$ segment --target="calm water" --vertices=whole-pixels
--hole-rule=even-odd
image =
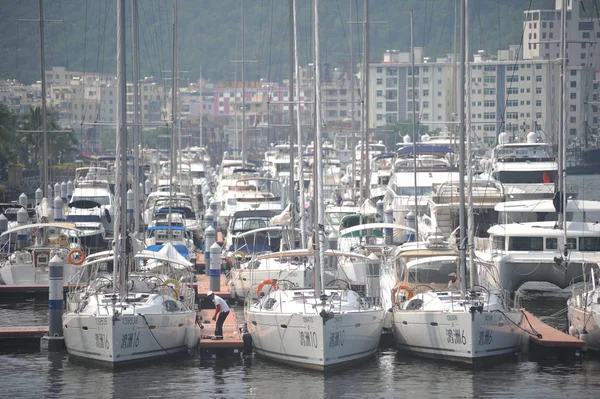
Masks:
[[[357,367],[338,371],[327,375],[285,367],[254,356],[235,356],[223,359],[200,359],[199,355],[191,355],[182,359],[114,372],[74,362],[65,354],[13,351],[0,353],[0,397],[31,398],[73,398],[78,397],[101,398],[179,398],[183,397],[220,398],[266,397],[273,398],[318,398],[322,397],[365,398],[495,397],[510,398],[596,398],[600,396],[600,356],[587,356],[573,363],[541,362],[522,359],[498,365],[474,369],[449,363],[421,359],[397,353],[394,348],[381,348],[375,357]],[[548,284],[532,283],[522,289],[521,304],[537,316],[548,316],[564,308],[570,291],[558,289]],[[47,303],[31,301],[22,303],[0,301],[0,325],[24,325],[43,324],[47,322]],[[582,176],[569,179],[569,183],[580,187],[580,198],[600,200],[600,176]],[[550,318],[546,322],[559,328],[565,328],[566,320],[564,315]]]

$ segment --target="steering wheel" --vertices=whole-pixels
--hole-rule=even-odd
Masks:
[[[331,287],[335,285],[333,283],[337,282],[341,282],[345,284],[347,286],[343,289],[348,289],[350,288],[350,284],[348,281],[341,279],[333,279],[326,284],[326,287]],[[337,286],[340,288],[341,288],[339,285]]]

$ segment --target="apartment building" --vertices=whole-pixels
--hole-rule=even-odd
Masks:
[[[453,81],[452,56],[433,61],[424,56],[424,48],[415,48],[415,57],[414,78],[412,74],[411,53],[392,50],[385,51],[382,63],[371,63],[369,67],[369,128],[381,128],[387,125],[403,121],[412,121],[415,114],[420,124],[427,126],[432,130],[444,127],[444,123],[451,122],[454,117],[452,113]]]

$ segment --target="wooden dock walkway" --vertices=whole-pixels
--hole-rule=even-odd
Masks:
[[[0,340],[27,339],[39,339],[48,333],[48,326],[6,326],[4,327],[0,327]]]
[[[234,310],[230,311],[229,315],[223,326],[223,340],[213,340],[215,328],[215,321],[211,321],[214,314],[214,309],[205,309],[198,312],[199,320],[203,327],[202,334],[199,345],[202,355],[213,354],[220,351],[233,351],[235,354],[244,349],[244,343],[239,323],[238,324]]]
[[[524,309],[523,313],[525,316],[522,321],[521,326],[528,331],[539,332],[539,336],[529,334],[531,343],[544,347],[559,348],[582,349],[586,344],[581,340],[548,325]]]

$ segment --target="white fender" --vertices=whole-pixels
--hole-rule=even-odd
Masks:
[[[589,339],[587,330],[584,327],[579,334],[579,339],[582,340],[585,344],[583,348],[582,349],[583,352],[586,352],[588,349],[588,339]]]
[[[198,340],[194,326],[190,325],[189,324],[186,328],[185,335],[185,339],[187,347],[191,350],[192,349],[198,344]]]

